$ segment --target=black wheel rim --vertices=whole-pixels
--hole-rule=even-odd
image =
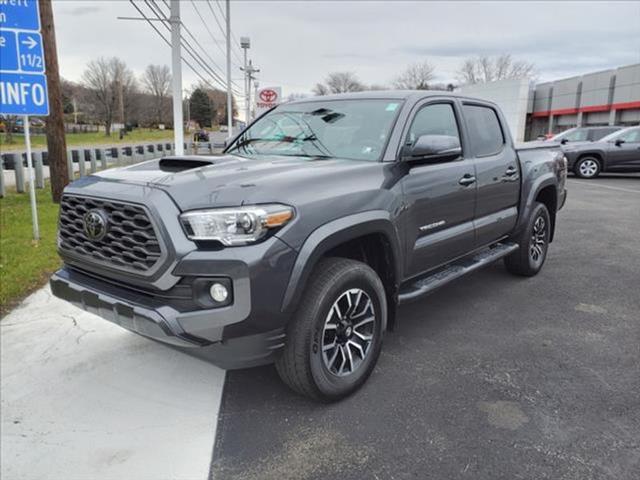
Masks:
[[[538,264],[543,261],[546,249],[546,241],[547,223],[544,216],[540,215],[534,221],[529,250],[531,259],[534,263]]]
[[[322,355],[325,368],[333,375],[340,377],[350,375],[359,369],[369,354],[373,342],[377,320],[373,303],[369,295],[363,289],[355,288],[342,293],[333,304],[325,320],[322,336]]]

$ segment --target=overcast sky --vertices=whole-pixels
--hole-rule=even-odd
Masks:
[[[612,2],[578,1],[451,2],[403,1],[306,1],[232,0],[231,5],[232,30],[236,38],[250,35],[252,43],[250,57],[261,70],[259,77],[263,86],[283,86],[284,94],[308,92],[329,71],[353,71],[364,83],[389,84],[395,75],[410,63],[427,60],[436,65],[437,81],[446,82],[455,80],[457,68],[464,57],[482,54],[511,53],[515,58],[535,62],[540,80],[550,80],[640,62],[640,1]],[[170,64],[170,51],[147,22],[117,20],[117,16],[140,16],[128,0],[55,0],[54,7],[61,74],[71,80],[80,80],[86,63],[97,56],[119,56],[137,73],[141,73],[148,63]],[[220,46],[216,43],[198,16],[192,2],[184,0],[181,4],[183,22],[218,66],[224,67],[223,36],[211,12],[221,15],[215,0],[195,0],[196,6]],[[188,88],[198,78],[185,66],[183,87]],[[241,73],[235,65],[232,76],[242,86]],[[148,4],[136,2],[145,13],[150,14]],[[165,0],[156,0],[157,4],[167,12]],[[157,27],[166,32],[160,22],[154,22]],[[221,70],[211,62],[213,70]]]

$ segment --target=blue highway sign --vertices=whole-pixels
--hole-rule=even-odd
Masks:
[[[28,30],[39,31],[40,27],[38,4],[38,0],[4,0],[0,2],[0,28]]]
[[[23,32],[18,32],[18,57],[20,70],[27,72],[33,72],[44,73],[45,69],[41,35],[39,33]]]
[[[9,73],[3,72],[0,75],[0,113],[14,115],[34,115],[43,116],[48,115],[48,99],[46,79],[46,75],[34,74]]]
[[[40,27],[38,4],[38,0],[0,0],[0,114],[35,115],[48,115],[48,98],[42,37],[39,31]]]

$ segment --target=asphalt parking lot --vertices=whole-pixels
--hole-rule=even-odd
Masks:
[[[228,373],[222,403],[212,472],[215,479],[303,479],[330,478],[353,479],[457,479],[639,479],[640,470],[640,293],[640,176],[606,176],[594,181],[569,180],[569,203],[559,215],[557,235],[542,273],[532,280],[509,276],[501,263],[463,279],[400,311],[400,330],[387,336],[379,364],[363,390],[339,404],[316,405],[285,390],[272,367]]]
[[[210,364],[132,334],[51,297],[46,288],[39,291],[1,321],[1,477],[9,479],[121,479],[125,480],[204,479],[396,479],[594,479],[637,480],[640,469],[640,226],[640,175],[606,176],[593,181],[569,180],[569,201],[559,215],[557,235],[542,273],[533,279],[512,278],[499,263],[454,283],[426,298],[402,308],[398,331],[388,334],[378,366],[363,389],[340,403],[320,406],[292,393],[281,384],[273,367],[224,372]]]

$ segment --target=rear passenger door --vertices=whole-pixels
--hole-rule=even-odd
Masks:
[[[481,103],[463,102],[463,110],[468,136],[469,149],[475,165],[477,181],[477,196],[475,214],[475,246],[479,247],[495,241],[506,235],[514,228],[517,218],[517,208],[520,192],[520,165],[504,121],[493,106]]]
[[[473,217],[476,194],[474,167],[472,160],[467,158],[460,120],[459,106],[452,99],[427,101],[417,106],[405,129],[403,145],[410,147],[421,135],[442,135],[455,136],[461,139],[463,154],[458,159],[426,164],[402,162],[401,167],[408,170],[401,181],[407,213],[404,224],[407,254],[405,267],[406,277],[411,277],[432,269],[466,253],[473,249],[474,243]]]

